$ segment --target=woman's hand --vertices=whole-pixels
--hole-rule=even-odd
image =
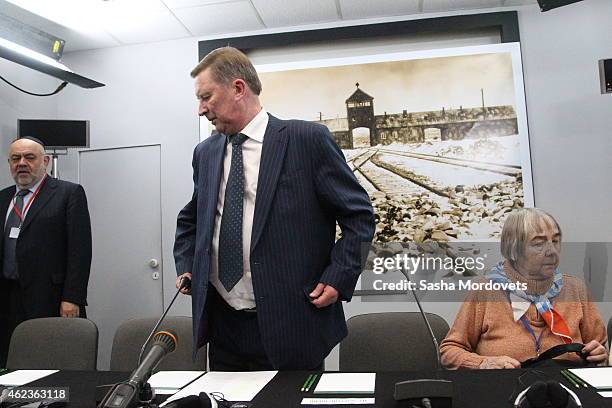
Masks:
[[[491,357],[485,357],[479,367],[481,369],[507,369],[520,368],[521,364],[520,362],[508,356],[493,356]]]
[[[583,354],[587,355],[586,360],[590,362],[604,365],[607,363],[608,355],[606,348],[601,344],[595,340],[588,342],[582,350]]]

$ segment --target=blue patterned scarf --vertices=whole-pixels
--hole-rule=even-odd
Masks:
[[[546,293],[539,295],[534,295],[528,294],[524,291],[520,290],[507,291],[514,294],[517,296],[534,304],[539,313],[542,315],[546,312],[551,311],[553,308],[551,301],[554,297],[558,296],[563,286],[563,276],[557,267],[556,267],[553,278],[553,283]],[[504,271],[503,266],[504,262],[502,260],[492,268],[490,272],[486,275],[491,281],[499,283],[509,283],[511,282]]]

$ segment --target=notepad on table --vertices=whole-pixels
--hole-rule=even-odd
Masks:
[[[173,394],[175,393],[205,373],[202,371],[159,371],[149,378],[148,382],[157,394]]]
[[[607,390],[612,391],[612,367],[596,367],[592,368],[585,368],[569,369],[571,372],[590,385],[595,388],[599,390]]]
[[[314,391],[314,394],[373,394],[375,391],[375,383],[376,373],[323,373]]]
[[[229,401],[251,401],[272,379],[276,375],[277,371],[254,371],[252,372],[209,372],[203,375],[166,400],[160,407],[164,406],[170,402],[191,395],[198,395],[202,392],[209,394],[215,392],[223,395],[224,398]]]
[[[58,372],[58,370],[18,370],[0,376],[0,384],[7,386],[21,386]]]

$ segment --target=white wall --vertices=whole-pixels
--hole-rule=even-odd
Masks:
[[[557,217],[564,231],[564,241],[612,241],[612,159],[612,95],[601,95],[599,89],[598,59],[612,58],[612,2],[608,0],[588,0],[541,14],[536,7],[520,9],[519,17],[532,156],[536,205],[549,211]]]
[[[64,61],[73,70],[106,84],[105,87],[91,90],[74,87],[67,88],[58,101],[58,116],[67,119],[90,119],[90,132],[91,148],[152,144],[161,143],[162,252],[164,297],[166,305],[172,297],[176,275],[172,253],[177,213],[186,204],[192,193],[191,155],[198,140],[198,120],[193,85],[189,73],[197,61],[197,41],[192,39],[142,45],[128,46],[74,53],[65,56]],[[62,179],[77,180],[78,172],[77,152],[73,151],[61,163]],[[190,314],[190,304],[185,296],[180,298],[172,314]],[[138,171],[146,172],[147,168],[133,168],[130,162],[108,163],[113,166],[120,166],[131,172]],[[128,300],[119,299],[125,306],[129,308]],[[151,316],[159,312],[151,311]]]
[[[38,118],[55,118],[57,113],[57,96],[45,97],[38,97],[27,95],[11,87],[4,82],[0,82],[0,189],[13,183],[6,160],[9,143],[17,136],[17,119]],[[39,93],[49,93],[56,89],[61,81],[29,69],[24,68],[8,60],[0,59],[0,75],[15,85],[30,92]]]

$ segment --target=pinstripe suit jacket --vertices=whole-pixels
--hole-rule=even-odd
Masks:
[[[347,333],[341,301],[319,310],[310,303],[306,296],[319,281],[338,289],[341,300],[350,300],[361,269],[361,243],[370,243],[374,232],[373,210],[367,194],[359,184],[326,127],[305,121],[286,121],[270,116],[262,148],[250,252],[250,259],[258,322],[263,344],[271,363],[278,369],[305,369],[319,364],[329,352]],[[192,272],[192,307],[194,330],[194,347],[200,347],[207,343],[207,319],[205,306],[211,260],[211,246],[225,147],[225,136],[216,133],[195,148],[193,159],[194,194],[191,200],[179,213],[174,251],[177,273]],[[341,227],[342,237],[335,243],[336,220]]]

